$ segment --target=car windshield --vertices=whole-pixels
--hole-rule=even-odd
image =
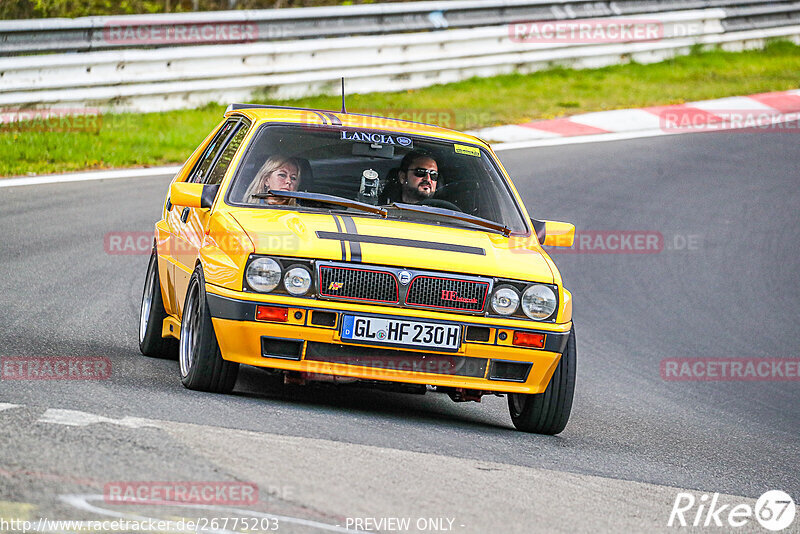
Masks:
[[[523,217],[507,183],[486,151],[477,146],[389,132],[360,129],[264,125],[253,138],[230,186],[226,201],[231,205],[264,208],[290,207],[301,210],[338,210],[358,212],[366,216],[381,216],[381,210],[364,209],[365,205],[385,207],[384,216],[433,224],[445,224],[486,230],[488,226],[468,217],[458,217],[461,213],[497,223],[514,232],[528,232]],[[420,206],[419,210],[397,209],[395,204]]]

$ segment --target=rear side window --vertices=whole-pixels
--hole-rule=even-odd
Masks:
[[[216,163],[211,171],[205,178],[203,183],[213,185],[219,184],[227,171],[236,152],[240,146],[248,130],[246,122],[240,121],[229,136],[230,140],[222,151]]]
[[[226,139],[239,122],[237,118],[236,120],[231,120],[225,123],[206,148],[192,171],[190,176],[187,181],[195,183],[203,183],[217,156],[220,152]]]

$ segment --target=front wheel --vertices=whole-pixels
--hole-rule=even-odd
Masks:
[[[170,359],[174,360],[177,356],[177,346],[175,338],[162,338],[163,321],[168,317],[164,307],[158,270],[157,257],[154,251],[150,259],[146,276],[140,310],[139,327],[139,347],[142,354],[156,358]]]
[[[576,346],[574,328],[570,332],[567,345],[556,369],[544,393],[538,394],[508,394],[509,411],[514,425],[518,430],[526,432],[552,435],[560,433],[565,427],[570,416],[574,392],[576,364]]]
[[[239,364],[223,360],[214,330],[206,297],[205,284],[202,269],[198,266],[190,278],[184,306],[179,347],[179,357],[181,380],[184,386],[190,389],[220,393],[229,393],[234,387],[238,374]]]

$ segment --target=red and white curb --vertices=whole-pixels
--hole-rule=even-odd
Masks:
[[[686,104],[594,112],[563,118],[487,128],[470,132],[493,143],[506,143],[495,148],[503,149],[602,141],[675,134],[765,127],[800,120],[800,90],[792,90],[686,103]],[[800,128],[795,128],[794,133],[800,133]]]

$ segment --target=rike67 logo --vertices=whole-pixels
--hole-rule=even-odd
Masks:
[[[770,490],[760,496],[753,507],[745,503],[734,504],[728,503],[720,504],[720,495],[716,493],[711,496],[704,494],[697,498],[694,494],[682,492],[677,495],[667,523],[667,527],[723,527],[727,529],[742,527],[751,523],[753,518],[765,529],[776,532],[784,530],[793,524],[796,513],[796,506],[791,496],[785,492],[778,490]]]

